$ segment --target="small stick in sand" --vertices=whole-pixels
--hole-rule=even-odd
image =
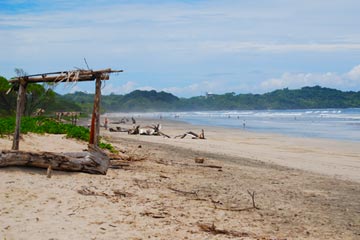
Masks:
[[[219,229],[216,227],[214,223],[212,225],[208,224],[204,224],[198,223],[199,228],[203,231],[206,232],[216,235],[220,234],[227,235],[234,237],[249,237],[250,235],[249,233],[245,232],[240,232],[231,230]]]
[[[47,169],[47,178],[51,178],[52,174],[52,168],[50,164]]]
[[[252,204],[254,209],[260,209],[260,208],[256,206],[255,201],[255,191],[251,192],[248,190],[247,191],[250,196],[251,196],[252,200]]]

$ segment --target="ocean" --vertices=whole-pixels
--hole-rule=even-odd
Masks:
[[[196,125],[215,126],[230,128],[244,129],[248,131],[263,133],[274,133],[297,137],[321,138],[351,141],[360,141],[360,108],[350,108],[348,109],[315,109],[293,110],[257,110],[241,111],[237,110],[231,111],[211,111],[177,112],[136,113],[128,114],[127,115],[156,118],[161,118],[181,121]]]

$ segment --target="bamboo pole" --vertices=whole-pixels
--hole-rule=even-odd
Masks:
[[[19,142],[21,126],[21,118],[24,111],[25,104],[25,100],[27,83],[25,79],[21,79],[19,83],[19,89],[17,99],[16,119],[16,123],[13,141],[12,150],[19,150]]]

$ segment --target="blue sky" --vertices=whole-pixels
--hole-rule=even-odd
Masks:
[[[281,88],[295,88],[318,85],[345,90],[360,91],[360,0],[252,0],[192,1],[188,0],[168,1],[157,0],[141,1],[113,1],[99,0],[77,1],[71,0],[35,1],[17,0],[9,1],[0,0],[0,74],[8,78],[14,76],[14,68],[22,68],[30,74],[52,71],[70,70],[76,67],[85,68],[84,56],[92,69],[108,68],[123,69],[124,73],[114,75],[107,81],[103,90],[104,94],[124,94],[136,89],[151,89],[167,91],[182,97],[202,95],[206,92],[221,93],[229,92],[242,93],[262,93]],[[58,86],[55,90],[61,93],[80,91],[93,92],[94,83],[80,83],[72,86]]]

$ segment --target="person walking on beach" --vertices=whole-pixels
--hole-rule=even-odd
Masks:
[[[104,126],[107,131],[108,128],[108,120],[106,117],[104,121]]]

